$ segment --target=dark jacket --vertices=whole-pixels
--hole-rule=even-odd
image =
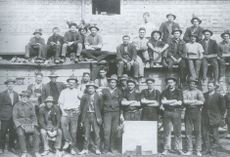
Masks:
[[[14,92],[14,100],[12,105],[12,103],[9,95],[7,90],[1,93],[0,94],[0,120],[8,120],[12,118],[13,107],[17,102],[18,104],[19,98],[18,94],[14,91],[13,94]]]
[[[168,57],[171,57],[172,56],[176,58],[176,59],[183,58],[184,58],[186,54],[185,55],[184,49],[185,51],[185,42],[181,39],[179,39],[178,43],[174,40],[176,39],[172,39],[170,43],[169,44],[168,53]]]
[[[198,41],[197,42],[201,41],[203,36],[203,30],[205,30],[201,27],[199,25],[196,31],[192,33],[192,31],[194,27],[195,26],[190,26],[192,27],[188,27],[185,32],[183,39],[186,43],[190,42],[190,38],[191,34],[196,34],[198,37]]]
[[[89,118],[86,115],[88,111],[90,103],[90,98],[89,100],[90,95],[86,94],[84,95],[83,96],[81,100],[80,106],[81,110],[81,114],[80,121],[84,123],[86,119],[87,118]],[[96,93],[95,92],[94,99],[94,103],[93,103],[95,111],[96,118],[101,121],[102,121],[101,110],[101,106],[102,102],[100,96]]]
[[[58,35],[53,35],[48,38],[47,45],[50,46],[52,45],[50,43],[52,42],[57,43],[59,41],[61,45],[64,43],[64,37],[60,35],[56,34]]]
[[[58,106],[54,105],[53,105],[51,109],[49,110],[45,107],[47,106],[42,106],[39,110],[39,123],[41,128],[46,129],[50,128],[54,128],[56,129],[60,127],[61,113],[60,108]],[[51,122],[51,124],[47,124],[50,122]]]
[[[82,43],[82,39],[80,34],[77,32],[73,32],[69,31],[65,33],[64,37],[64,41],[65,43],[69,42]]]
[[[223,96],[217,93],[215,93],[211,96],[207,95],[209,94],[207,93],[204,94],[205,100],[202,111],[202,118],[204,123],[204,121],[208,123],[210,124],[208,125],[215,126],[219,126],[220,124],[223,120],[225,111],[226,111],[225,101]]]
[[[133,60],[135,61],[137,57],[137,52],[135,47],[136,46],[132,44],[128,44],[128,48],[127,52],[128,50],[127,54],[124,49],[124,44],[122,44],[118,46],[117,49],[117,59],[119,60],[123,59],[122,58],[127,60],[129,61]]]
[[[209,39],[208,46],[208,50],[205,50],[205,46],[206,48],[205,43],[205,39],[204,39],[200,41],[200,43],[203,47],[205,51],[204,50],[204,55],[213,54],[219,54],[218,49],[218,45],[216,41],[212,39]]]
[[[168,33],[170,33],[169,30],[169,22],[167,21],[165,22],[163,22],[160,27],[159,30],[161,33],[162,31],[162,41],[166,43],[170,42],[169,41],[169,36],[172,35]],[[172,30],[180,29],[180,27],[178,23],[172,22]]]
[[[29,42],[29,45],[34,46],[38,45],[36,44],[39,43],[44,46],[45,46],[45,42],[44,38],[40,37],[41,38],[32,37]]]

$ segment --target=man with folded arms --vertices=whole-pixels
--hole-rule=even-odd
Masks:
[[[202,155],[201,152],[202,147],[201,146],[202,142],[201,135],[201,109],[204,102],[205,101],[204,98],[202,91],[201,91],[197,89],[197,85],[198,81],[194,79],[190,78],[189,83],[189,88],[183,91],[183,95],[184,103],[186,109],[185,114],[185,128],[187,144],[187,150],[188,152],[184,155],[192,155],[193,152],[192,135],[194,129],[195,139],[195,149],[197,157]]]

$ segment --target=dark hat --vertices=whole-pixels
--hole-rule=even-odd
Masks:
[[[113,74],[115,75],[112,75],[109,79],[108,77],[108,81],[114,80],[118,81],[118,79],[117,75]]]
[[[178,29],[176,29],[172,31],[172,35],[176,32],[180,32],[180,34],[182,34],[182,30]]]
[[[193,17],[191,20],[192,25],[193,23],[193,22],[196,18],[198,21],[200,25],[202,22],[202,20],[201,19],[197,17]]]
[[[151,77],[148,77],[148,79],[147,77],[145,82],[147,83],[149,81],[155,82],[155,79]]]
[[[160,39],[162,35],[162,33],[160,31],[156,30],[154,30],[153,32],[152,30],[151,37],[156,33],[160,34]]]
[[[173,81],[177,82],[177,78],[174,76],[168,76],[165,80],[166,83],[168,80],[175,80]]]
[[[120,81],[124,80],[128,80],[128,75],[127,74],[123,74],[119,79]]]
[[[53,77],[59,77],[55,72],[51,72],[50,75],[47,76],[52,78]]]
[[[81,30],[85,30],[87,32],[88,31],[87,27],[80,27],[79,29],[79,33]]]
[[[36,29],[33,34],[33,35],[38,34],[42,35],[42,29]]]
[[[52,96],[48,96],[45,101],[45,103],[48,102],[54,102],[54,100]]]
[[[196,37],[196,39],[198,39],[198,35],[196,34],[192,34],[188,37],[192,38],[190,37]]]
[[[230,36],[230,32],[229,31],[225,31],[225,32],[221,34],[221,38],[223,38],[224,35],[227,34]]]
[[[69,82],[71,80],[75,80],[77,83],[78,81],[77,77],[73,76],[75,75],[72,75],[65,81]]]
[[[72,22],[70,23],[68,23],[69,28],[72,28],[70,27],[75,26],[77,29],[78,27],[78,25],[76,23]]]
[[[205,32],[209,32],[211,35],[212,37],[213,33],[211,30],[206,29],[202,31],[203,35]]]
[[[127,82],[127,84],[130,83],[130,82],[135,84],[136,86],[137,82],[133,79],[128,79]]]
[[[89,29],[90,31],[92,28],[96,28],[98,32],[100,30],[97,26],[93,25],[95,26],[90,26]]]
[[[7,85],[8,84],[11,82],[15,83],[17,82],[13,79],[10,78],[8,79],[3,83]]]
[[[176,15],[175,15],[171,13],[170,13],[165,16],[168,18],[168,16],[173,16],[175,21],[176,17]]]
[[[96,82],[92,81],[88,84],[86,84],[86,88],[90,87],[88,86],[93,86],[94,88],[98,88],[98,85],[94,83]]]
[[[25,90],[23,91],[18,95],[22,96],[26,96],[29,97],[31,96],[31,93],[29,91]]]

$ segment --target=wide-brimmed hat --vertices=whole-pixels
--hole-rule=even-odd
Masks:
[[[95,88],[99,88],[97,84],[96,85],[94,81],[89,82],[91,83],[86,84],[86,88],[91,87],[89,86],[93,86]]]
[[[128,79],[127,82],[127,84],[130,83],[130,82],[135,84],[136,85],[137,85],[137,81],[133,79]]]
[[[29,96],[31,96],[31,94],[28,90],[24,90],[18,95],[23,96],[31,97]]]
[[[225,34],[228,34],[230,37],[230,32],[229,31],[225,31],[225,32],[221,34],[221,38],[223,38]]]
[[[8,79],[3,83],[7,85],[8,84],[11,82],[13,82],[15,85],[16,81],[13,79],[10,78]]]
[[[149,78],[146,78],[145,82],[147,83],[149,81],[155,82],[155,79],[151,77],[147,77]]]
[[[119,79],[120,81],[124,80],[128,80],[128,75],[127,74],[123,74]]]
[[[111,75],[110,79],[109,77],[108,80],[109,81],[113,80],[118,81],[118,79],[117,75],[113,74],[115,75]]]
[[[69,82],[71,80],[75,80],[77,83],[78,81],[77,77],[76,77],[72,75],[73,76],[71,76],[65,81]]]
[[[48,96],[45,100],[45,104],[47,102],[54,102],[54,100],[52,96]]]
[[[182,34],[182,30],[178,29],[176,29],[172,31],[172,35],[176,32],[180,32],[180,34]]]
[[[152,30],[151,37],[156,33],[160,34],[160,39],[162,35],[162,32],[158,31],[159,30],[154,30],[153,32]]]
[[[53,77],[59,77],[55,72],[51,72],[51,73],[47,76],[52,78]]]
[[[168,16],[173,16],[175,21],[176,17],[176,15],[175,15],[171,13],[170,13],[165,16],[168,18]]]
[[[89,29],[90,30],[93,28],[97,29],[97,31],[101,30],[96,26],[90,26]]]
[[[191,20],[192,25],[193,23],[193,22],[196,18],[198,21],[200,25],[202,22],[202,20],[201,19],[197,17],[193,17]]]
[[[207,29],[206,29],[202,31],[203,35],[205,32],[209,32],[211,35],[212,37],[213,33],[211,30]]]
[[[174,76],[168,76],[165,80],[166,83],[168,80],[175,80],[173,81],[177,82],[177,78]]]
[[[33,35],[38,34],[42,35],[42,30],[40,29],[36,29],[33,34]]]

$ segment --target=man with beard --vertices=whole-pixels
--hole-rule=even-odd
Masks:
[[[164,150],[162,153],[163,155],[167,155],[169,150],[171,149],[171,126],[173,126],[175,147],[174,149],[176,150],[178,154],[182,155],[185,153],[182,151],[182,147],[181,128],[181,115],[183,96],[181,90],[179,90],[176,86],[177,79],[173,76],[171,76],[166,78],[167,89],[166,89],[162,92],[161,99],[161,105],[162,103],[161,109],[164,110],[163,118],[164,138]]]
[[[80,90],[84,93],[86,92],[86,86],[89,82],[90,84],[90,73],[88,72],[84,72],[82,78],[80,86]]]

